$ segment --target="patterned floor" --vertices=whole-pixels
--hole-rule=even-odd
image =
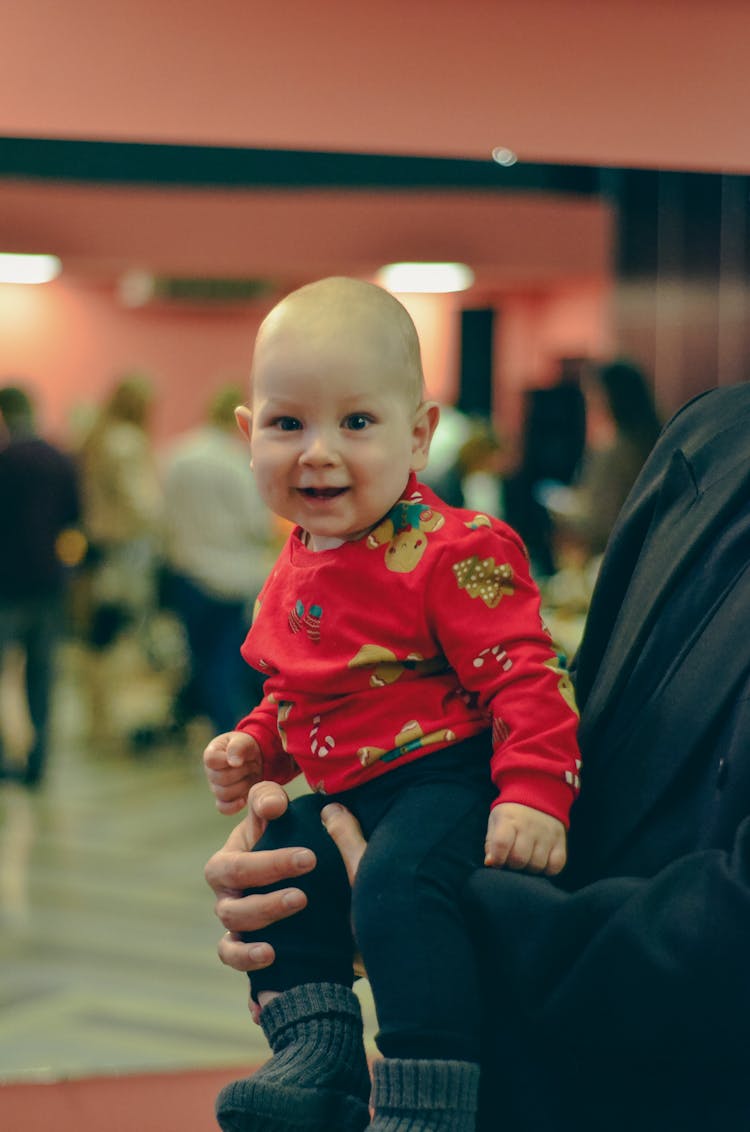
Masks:
[[[266,1056],[264,1039],[247,1014],[245,978],[223,968],[214,955],[220,928],[213,915],[211,894],[201,875],[205,861],[221,843],[232,822],[216,813],[203,779],[199,756],[209,731],[195,726],[186,743],[164,742],[136,755],[124,742],[93,743],[86,704],[86,658],[77,646],[67,646],[61,655],[55,705],[54,743],[47,780],[40,792],[31,794],[16,785],[0,785],[0,1081],[24,1081],[107,1073],[203,1068],[256,1064]],[[164,711],[167,679],[125,663],[117,682],[121,722]],[[19,715],[12,670],[0,687],[0,717],[13,742],[22,747],[27,722]],[[370,1037],[375,1027],[366,986],[362,990]]]

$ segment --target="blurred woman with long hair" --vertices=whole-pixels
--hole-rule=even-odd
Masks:
[[[595,557],[602,553],[617,516],[661,430],[661,421],[648,380],[643,372],[629,361],[618,361],[591,369],[583,381],[586,412],[586,444],[579,475],[574,487],[551,491],[544,501],[554,520],[558,541],[576,545],[585,557]]]

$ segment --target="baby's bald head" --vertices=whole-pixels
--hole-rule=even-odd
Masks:
[[[353,351],[370,350],[382,361],[382,375],[405,395],[414,409],[421,403],[423,394],[423,374],[418,336],[413,322],[405,307],[391,294],[379,286],[353,278],[333,276],[308,284],[284,297],[268,314],[261,325],[256,339],[253,369],[253,375],[269,348],[279,349],[282,341],[308,346],[312,349],[334,343],[339,351],[350,346]]]

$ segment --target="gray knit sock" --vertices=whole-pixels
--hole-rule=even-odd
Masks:
[[[217,1097],[216,1114],[220,1127],[226,1132],[361,1132],[369,1123],[370,1076],[363,1044],[361,1012],[358,999],[349,988],[334,983],[310,983],[282,992],[261,1010],[260,1022],[273,1052],[272,1058],[253,1075],[227,1085]]]
[[[471,1062],[440,1060],[416,1060],[387,1058],[373,1062],[373,1084],[372,1099],[375,1115],[371,1128],[372,1132],[475,1132],[479,1082],[479,1066]]]

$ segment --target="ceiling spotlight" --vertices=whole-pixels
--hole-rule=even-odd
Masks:
[[[144,306],[154,298],[156,290],[156,282],[153,276],[147,271],[136,269],[130,269],[121,276],[117,283],[117,293],[121,303],[126,307],[133,308]]]
[[[41,284],[51,281],[59,275],[62,267],[60,260],[54,255],[0,253],[0,283],[31,284]]]
[[[377,281],[387,289],[393,292],[408,293],[441,293],[462,291],[468,289],[474,281],[474,273],[466,264],[452,262],[404,262],[390,264],[383,267],[377,273]]]
[[[492,159],[497,163],[505,167],[509,167],[515,164],[518,159],[516,154],[510,149],[506,147],[499,146],[492,149]]]

